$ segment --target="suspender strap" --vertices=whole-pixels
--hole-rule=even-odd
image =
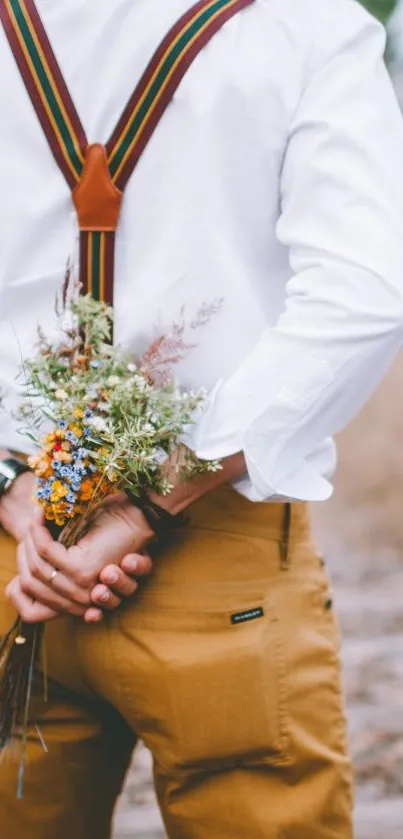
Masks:
[[[0,0],[0,16],[12,50],[35,109],[56,160],[72,190],[82,175],[87,142],[85,133],[61,73],[42,23],[32,0]]]
[[[115,232],[118,224],[123,191],[144,150],[187,70],[198,54],[218,30],[235,14],[255,0],[201,0],[191,7],[172,28],[158,48],[136,88],[106,147],[99,144],[89,145],[82,125],[33,0],[0,0],[0,18],[26,87],[54,156],[72,192],[80,229],[80,280],[84,293],[90,292],[95,298],[113,303]]]
[[[123,189],[130,177],[143,151],[186,72],[198,54],[213,36],[229,19],[255,0],[201,0],[186,13],[169,32],[152,58],[107,145],[108,162],[113,180],[119,189]]]

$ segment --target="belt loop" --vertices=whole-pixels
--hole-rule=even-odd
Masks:
[[[291,503],[286,503],[284,506],[284,512],[282,532],[280,546],[281,568],[284,570],[288,570],[290,566],[289,559],[289,551],[290,535],[292,515],[292,507]]]

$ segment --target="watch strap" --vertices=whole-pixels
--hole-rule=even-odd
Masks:
[[[135,497],[128,492],[127,495],[142,512],[151,528],[159,540],[163,539],[173,532],[187,525],[189,520],[187,516],[183,513],[172,515],[161,507],[150,500],[145,494],[140,497]]]
[[[16,479],[23,473],[31,471],[28,465],[24,461],[14,457],[10,457],[0,461],[0,497],[2,497],[10,488]]]

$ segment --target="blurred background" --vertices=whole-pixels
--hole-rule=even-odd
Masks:
[[[403,839],[403,355],[396,363],[369,404],[339,439],[339,466],[332,500],[313,509],[317,540],[325,556],[332,581],[343,634],[343,652],[351,741],[356,777],[356,839]],[[148,753],[142,749],[137,752],[135,766],[130,774],[116,819],[114,839],[165,839],[152,792],[150,760]],[[388,64],[403,108],[403,0],[363,0],[365,6],[387,25],[389,34]]]

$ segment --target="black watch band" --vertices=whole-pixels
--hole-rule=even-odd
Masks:
[[[183,527],[188,523],[188,519],[186,515],[182,513],[175,515],[171,514],[153,502],[145,495],[138,497],[133,496],[130,492],[126,492],[128,496],[137,507],[141,510],[149,525],[156,535],[158,539],[163,539],[168,536],[173,531],[177,530]]]
[[[16,479],[23,473],[31,471],[28,465],[23,461],[14,457],[10,457],[0,461],[0,498],[9,490]]]

